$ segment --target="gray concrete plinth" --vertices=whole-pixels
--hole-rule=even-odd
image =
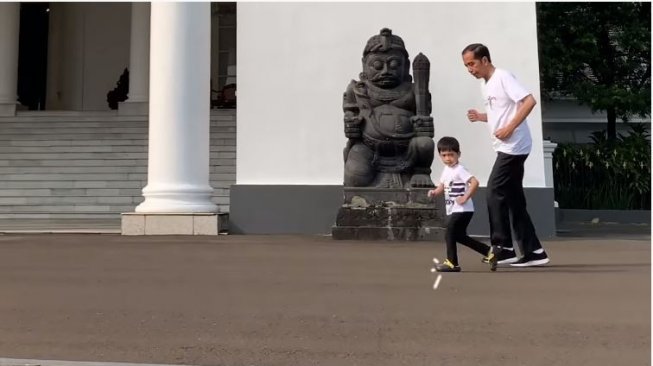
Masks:
[[[226,231],[226,220],[227,214],[221,213],[123,213],[121,216],[121,231],[122,235],[218,235],[218,233]]]

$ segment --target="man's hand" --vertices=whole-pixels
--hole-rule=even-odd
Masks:
[[[430,189],[427,193],[427,196],[430,198],[436,196],[436,192],[437,193],[435,189],[431,190]]]
[[[495,137],[501,140],[505,140],[509,138],[513,133],[515,130],[507,126],[506,127],[500,128],[495,131]]]
[[[516,113],[512,121],[502,128],[497,129],[494,134],[495,137],[501,140],[507,139],[512,135],[516,128],[523,123],[527,116],[532,110],[536,104],[536,102],[533,96],[529,94],[520,101],[519,101]]]
[[[486,122],[487,120],[487,114],[478,112],[478,111],[474,109],[471,109],[467,111],[467,118],[472,122],[478,122],[476,121]]]
[[[461,196],[456,198],[456,202],[460,205],[463,205],[466,201],[467,203],[468,197],[464,196]]]

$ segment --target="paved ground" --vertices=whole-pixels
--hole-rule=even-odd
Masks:
[[[291,236],[136,237],[90,234],[0,235],[0,357],[10,358],[238,366],[289,365],[416,365],[454,366],[651,365],[651,246],[650,235],[561,238],[544,243],[553,261],[547,268],[503,269],[491,274],[474,253],[461,248],[462,273],[445,275],[437,291],[432,289],[436,275],[430,272],[432,256],[442,256],[443,246],[430,243],[402,243],[334,241],[327,237]]]

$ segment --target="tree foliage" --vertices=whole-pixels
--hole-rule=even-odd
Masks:
[[[538,3],[537,8],[539,57],[543,96],[574,96],[580,104],[589,106],[593,112],[606,111],[608,120],[607,136],[609,140],[616,140],[616,118],[626,121],[634,115],[645,117],[650,116],[651,96],[651,54],[650,50],[651,30],[651,4],[647,2],[628,2]]]

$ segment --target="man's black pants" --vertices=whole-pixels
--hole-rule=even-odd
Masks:
[[[472,238],[467,235],[467,228],[473,216],[473,212],[455,212],[448,216],[447,228],[446,231],[445,238],[447,249],[447,258],[455,265],[459,265],[458,260],[456,242],[460,243],[483,255],[487,255],[489,250],[489,246]]]
[[[499,152],[488,180],[487,191],[487,203],[490,223],[491,239],[492,245],[498,245],[511,248],[513,245],[510,222],[510,214],[512,214],[513,226],[517,241],[522,242],[524,254],[530,253],[541,248],[541,244],[536,234],[534,226],[526,208],[526,201],[523,188],[524,164],[529,155],[511,155]]]

